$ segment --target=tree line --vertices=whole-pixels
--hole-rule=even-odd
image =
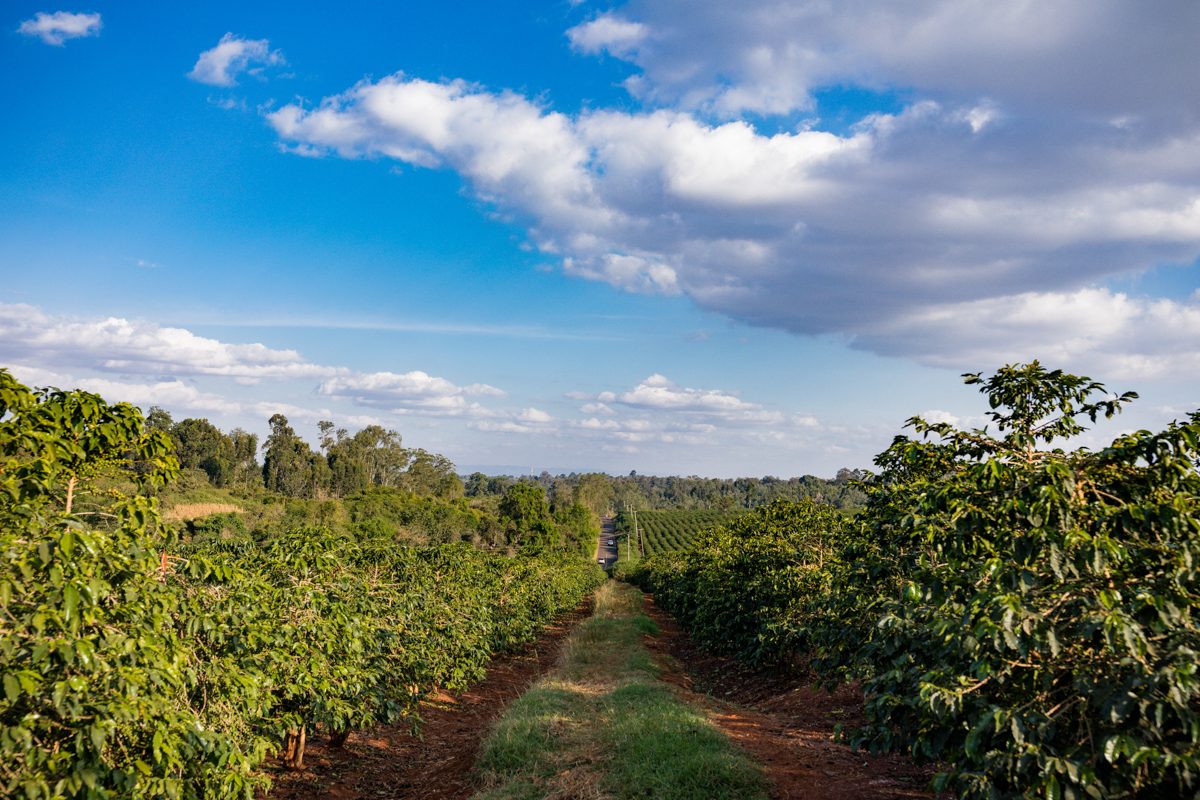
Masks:
[[[856,482],[865,475],[861,471],[842,468],[832,480],[809,475],[784,479],[776,477],[723,479],[714,478],[640,475],[633,471],[627,476],[611,476],[604,473],[577,473],[554,475],[544,471],[537,477],[521,478],[543,488],[549,497],[570,496],[601,515],[631,505],[647,510],[716,510],[728,512],[765,506],[777,500],[797,502],[806,498],[845,511],[861,509],[866,504],[866,496]],[[475,497],[504,494],[516,481],[515,477],[489,476],[477,472],[468,477],[465,484],[465,495]]]
[[[854,483],[863,473],[843,467],[832,480],[809,475],[785,479],[772,476],[729,479],[645,475],[611,476],[601,472],[552,475],[544,470],[538,477],[489,476],[477,471],[462,481],[449,458],[420,448],[404,448],[400,433],[373,424],[353,433],[328,421],[320,421],[317,449],[300,437],[281,413],[269,418],[270,432],[262,444],[263,463],[259,464],[259,436],[237,428],[225,433],[206,419],[185,419],[175,423],[170,414],[157,406],[150,408],[146,418],[148,429],[164,432],[173,442],[182,470],[201,470],[213,486],[243,490],[264,489],[288,497],[316,499],[346,498],[373,487],[394,488],[444,499],[502,497],[520,482],[540,486],[552,507],[578,502],[599,516],[629,505],[652,510],[722,510],[754,509],[781,499],[795,502],[807,498],[847,511],[863,508],[867,497]]]
[[[176,423],[168,412],[156,406],[150,408],[146,418],[147,429],[165,433],[173,443],[182,470],[201,470],[213,486],[242,490],[264,489],[287,497],[321,499],[349,497],[373,487],[393,488],[448,499],[462,494],[463,487],[452,462],[443,455],[403,447],[400,433],[372,424],[352,434],[328,421],[319,421],[320,443],[315,450],[293,430],[286,416],[277,413],[269,419],[270,432],[262,446],[263,464],[258,463],[259,437],[237,427],[226,434],[206,419],[184,419]]]

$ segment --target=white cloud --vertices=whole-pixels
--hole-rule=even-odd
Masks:
[[[721,418],[726,423],[779,424],[784,418],[780,412],[764,410],[761,405],[740,400],[735,394],[716,389],[704,390],[681,387],[658,373],[644,380],[633,389],[618,396],[617,402],[630,407],[643,409],[666,410]]]
[[[647,446],[654,443],[687,446],[717,446],[748,437],[768,437],[781,442],[812,441],[814,435],[824,435],[822,427],[811,415],[797,414],[791,420],[779,412],[764,410],[762,405],[741,400],[732,392],[682,387],[656,373],[624,393],[603,392],[598,401],[585,404],[579,410],[585,418],[555,416],[538,409],[496,409],[486,418],[476,418],[466,424],[469,428],[488,433],[532,435],[577,442],[598,442],[603,447],[616,443]],[[595,400],[596,396],[581,392],[568,392],[566,397],[576,400]]]
[[[203,392],[181,381],[166,381],[153,384],[132,384],[104,379],[84,378],[63,384],[98,394],[110,402],[128,402],[145,410],[154,405],[177,410],[204,411],[222,414],[238,414],[244,409],[241,403],[218,394]]]
[[[236,414],[242,411],[242,404],[225,396],[200,391],[195,387],[179,381],[165,381],[154,384],[134,384],[101,378],[76,378],[69,374],[26,365],[0,363],[0,366],[6,367],[17,380],[30,387],[67,389],[80,389],[100,395],[110,402],[128,402],[144,409],[157,405],[174,410],[205,411],[221,414]]]
[[[0,304],[0,358],[9,363],[34,364],[56,364],[68,367],[84,365],[101,371],[135,375],[202,375],[252,379],[322,378],[350,372],[344,368],[326,367],[307,362],[294,350],[275,350],[260,344],[231,344],[199,336],[181,328],[165,327],[148,321],[117,318],[78,320],[52,317],[26,304]]]
[[[396,374],[388,372],[358,373],[326,379],[319,384],[317,391],[318,395],[349,400],[357,404],[389,409],[396,412],[423,411],[457,416],[465,413],[476,416],[488,413],[476,404],[469,405],[464,396],[507,397],[506,392],[485,384],[475,384],[465,387],[460,387],[443,378],[432,376],[419,370],[404,374]]]
[[[612,415],[616,413],[613,409],[604,403],[595,402],[597,403],[588,403],[580,407],[580,412],[586,414],[591,414]]]
[[[646,101],[671,106],[637,113],[600,109],[567,116],[512,92],[493,92],[461,80],[435,84],[398,74],[359,84],[309,110],[293,103],[267,116],[282,141],[303,154],[393,159],[417,166],[455,169],[480,199],[527,226],[530,243],[561,260],[565,273],[640,293],[683,294],[701,307],[745,322],[805,334],[839,333],[881,353],[955,360],[956,344],[937,338],[928,318],[1031,293],[1042,298],[1043,322],[1029,328],[1050,337],[1055,317],[1073,312],[1071,296],[1106,279],[1200,257],[1200,74],[1190,67],[1200,56],[1199,6],[1176,4],[1136,12],[1114,0],[1039,4],[1002,0],[983,9],[973,0],[927,0],[895,7],[860,0],[838,3],[752,0],[748,3],[633,3],[571,30],[578,50],[620,52],[643,70],[631,89]],[[814,91],[833,84],[879,90],[897,86],[911,99],[898,113],[869,115],[841,134],[811,127],[766,135],[736,115],[812,111]],[[1189,330],[1185,315],[1157,314],[1141,325],[1133,360],[1166,358]],[[1058,339],[1030,342],[1037,352],[1048,352]]]
[[[622,59],[631,56],[648,33],[647,27],[640,23],[632,22],[612,14],[603,14],[593,20],[570,29],[566,32],[574,49],[587,53],[598,53],[605,51]]]
[[[640,383],[633,390],[620,394],[618,399],[622,404],[642,408],[664,409],[724,413],[729,411],[746,409],[753,410],[761,409],[760,405],[747,403],[730,394],[717,390],[699,390],[681,387],[659,374],[654,374]]]
[[[74,13],[59,11],[52,14],[38,12],[33,19],[23,21],[17,31],[27,36],[36,36],[49,45],[62,46],[66,39],[94,36],[98,36],[102,27],[101,15],[97,13]]]
[[[15,376],[32,384],[92,390],[107,398],[187,410],[203,409],[221,413],[289,413],[268,402],[266,406],[201,391],[176,379],[145,384],[94,377],[74,378],[66,371],[76,369],[127,376],[174,376],[230,381],[237,386],[250,387],[264,381],[306,381],[305,393],[317,382],[315,395],[388,410],[394,413],[481,418],[500,413],[466,401],[465,397],[506,398],[506,392],[481,382],[460,387],[443,378],[417,371],[401,374],[387,372],[365,373],[311,363],[294,350],[275,350],[260,344],[232,344],[198,336],[182,328],[163,327],[151,322],[118,318],[73,320],[49,315],[25,304],[0,304],[0,364],[11,368]],[[379,419],[321,410],[304,412],[356,424],[355,420]]]
[[[239,37],[230,32],[225,34],[214,48],[201,53],[188,77],[195,81],[214,86],[229,87],[237,85],[237,76],[244,71],[257,76],[265,66],[283,65],[287,63],[280,50],[270,50],[268,39],[250,40]]]
[[[1194,380],[1200,377],[1200,301],[1194,298],[1190,302],[1138,299],[1103,288],[1089,288],[1069,293],[1027,293],[918,310],[884,324],[855,341],[854,346],[893,355],[910,357],[934,366],[975,371],[1036,358],[1053,367],[1119,380]],[[930,341],[942,346],[931,352]]]
[[[547,413],[538,409],[530,408],[519,410],[513,417],[520,421],[530,423],[546,423],[552,421],[553,418]]]

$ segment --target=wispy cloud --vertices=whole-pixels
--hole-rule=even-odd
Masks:
[[[744,397],[734,388],[697,388],[680,385],[657,373],[629,386],[593,393],[570,391],[564,399],[544,404],[510,396],[506,389],[484,382],[456,381],[420,370],[367,372],[311,362],[296,351],[269,348],[261,344],[236,344],[199,336],[183,328],[121,318],[77,319],[49,315],[31,306],[0,304],[0,363],[29,385],[86,389],[113,401],[128,401],[145,408],[156,404],[179,416],[206,416],[226,427],[260,425],[276,412],[306,426],[327,419],[348,427],[372,424],[412,428],[435,423],[481,439],[471,446],[475,453],[491,446],[520,449],[531,445],[565,453],[620,453],[644,459],[689,456],[700,470],[711,452],[744,452],[750,464],[769,446],[771,452],[840,453],[848,444],[870,448],[886,437],[878,430],[838,428],[802,411],[781,411]],[[710,466],[720,474],[733,468],[727,462]]]
[[[59,11],[52,14],[41,12],[36,14],[33,19],[23,21],[17,31],[27,36],[36,36],[46,43],[55,46],[62,46],[67,39],[98,36],[102,27],[101,15],[97,13],[74,13]]]
[[[387,331],[438,333],[456,335],[472,335],[529,339],[593,341],[629,341],[628,337],[597,333],[567,331],[527,325],[489,325],[423,322],[419,321],[391,321],[352,319],[326,319],[275,317],[265,317],[250,321],[238,320],[236,324],[230,325],[223,321],[206,320],[195,324],[217,324],[238,328],[278,328]]]
[[[465,397],[474,396],[501,398],[508,397],[506,392],[485,384],[477,384],[461,387],[443,378],[432,376],[420,371],[403,374],[382,372],[335,377],[322,381],[316,390],[319,395],[349,400],[357,404],[377,407],[400,413],[416,410],[458,414],[469,408]]]
[[[230,32],[225,34],[214,48],[201,53],[188,77],[197,82],[222,87],[237,86],[237,76],[244,72],[259,76],[264,67],[287,64],[280,50],[270,50],[269,39],[252,40],[239,37]]]
[[[487,417],[520,415],[517,411],[488,409],[464,398],[504,399],[508,394],[504,390],[480,382],[459,386],[446,379],[416,370],[406,373],[354,371],[343,366],[320,365],[307,360],[296,351],[272,349],[260,344],[237,344],[199,336],[183,328],[162,326],[153,322],[112,317],[103,319],[71,319],[49,315],[32,306],[21,304],[0,304],[0,363],[32,385],[87,389],[111,399],[188,411],[207,411],[218,414],[256,414],[279,403],[238,398],[239,391],[267,380],[283,385],[277,393],[294,396],[299,381],[301,394],[406,415]],[[380,415],[345,415],[323,407],[317,409],[293,404],[288,407],[327,419],[380,421]],[[200,379],[224,392],[202,391],[191,383]],[[136,377],[168,377],[157,381],[136,381]]]

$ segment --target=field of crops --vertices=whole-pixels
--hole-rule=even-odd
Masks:
[[[465,543],[420,547],[399,545],[393,531],[365,527],[350,535],[322,527],[299,527],[264,541],[234,534],[181,544],[145,493],[180,473],[170,442],[160,431],[146,432],[138,409],[82,392],[31,392],[0,369],[0,784],[0,796],[33,798],[248,799],[265,790],[268,778],[258,767],[269,752],[281,749],[286,766],[302,769],[307,731],[318,730],[342,742],[352,729],[406,721],[418,727],[417,704],[438,689],[458,690],[481,678],[491,655],[531,639],[538,628],[606,580],[598,565],[566,550],[532,547],[513,557],[473,549]],[[106,471],[120,471],[140,486],[137,494],[93,491],[88,483]],[[79,497],[107,497],[100,526]]]
[[[646,556],[690,548],[696,534],[701,531],[727,522],[746,512],[743,511],[726,512],[718,510],[650,510],[638,512],[637,517],[643,540]],[[617,531],[628,531],[632,529],[632,515],[623,511],[618,516]]]

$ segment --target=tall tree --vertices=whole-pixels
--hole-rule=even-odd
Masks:
[[[258,435],[246,432],[240,428],[235,428],[227,434],[227,438],[231,443],[233,478],[234,482],[243,486],[248,486],[252,481],[262,481],[262,473],[257,463],[258,443]]]
[[[293,497],[320,497],[328,487],[329,470],[324,458],[319,452],[313,452],[306,443],[296,435],[285,416],[277,414],[270,418],[271,433],[264,444],[266,451],[263,468],[264,482],[269,490]]]

